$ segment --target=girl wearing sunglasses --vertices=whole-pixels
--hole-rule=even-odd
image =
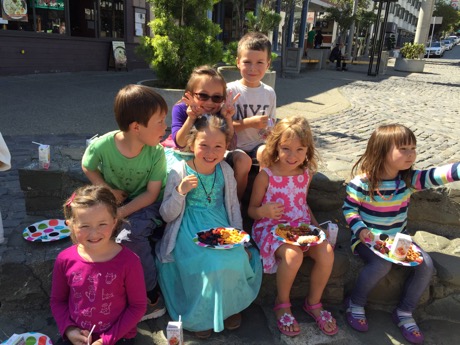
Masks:
[[[192,73],[186,86],[184,95],[181,100],[174,105],[172,111],[172,115],[171,136],[162,144],[175,150],[165,149],[169,171],[174,163],[178,160],[190,158],[186,156],[187,148],[187,138],[197,119],[203,116],[211,116],[215,115],[224,119],[233,139],[230,144],[228,149],[236,148],[236,137],[234,131],[232,118],[235,112],[235,107],[234,105],[240,94],[233,96],[230,92],[227,96],[226,89],[226,83],[222,75],[210,66],[205,65],[195,68]],[[226,161],[232,166],[237,184],[237,194],[240,201],[245,191],[247,184],[248,176],[252,163],[252,159],[240,150],[234,150],[231,155],[226,155]]]

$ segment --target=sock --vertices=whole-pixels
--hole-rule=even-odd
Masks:
[[[358,319],[358,320],[361,319],[366,320],[366,317],[364,307],[358,305],[353,303],[350,297],[349,302],[348,310],[347,311],[351,312],[353,318]]]
[[[400,309],[396,309],[396,313],[400,322],[405,320],[406,319],[413,319],[412,313],[410,312],[401,311]],[[420,331],[419,328],[415,322],[408,322],[403,325],[408,331],[413,332],[415,331],[419,332]]]

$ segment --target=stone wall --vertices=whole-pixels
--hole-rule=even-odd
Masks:
[[[436,273],[422,299],[422,304],[460,296],[460,240],[458,235],[460,228],[460,193],[457,184],[452,184],[447,188],[441,188],[416,194],[412,199],[409,224],[416,242],[432,255],[436,268]],[[43,308],[48,304],[52,266],[58,252],[70,245],[70,241],[66,240],[49,243],[45,246],[24,241],[18,233],[8,240],[8,246],[2,249],[0,292],[2,290],[1,309],[6,310],[18,308],[33,309]],[[349,247],[350,233],[342,215],[341,209],[345,193],[345,179],[332,172],[322,171],[315,175],[310,188],[308,202],[320,223],[329,220],[336,222],[340,229],[335,252],[335,259],[333,271],[324,294],[324,301],[330,303],[340,303],[351,288],[363,264],[362,260],[352,255]],[[75,188],[88,182],[81,170],[80,161],[84,148],[80,147],[63,147],[55,146],[53,154],[54,159],[49,171],[39,170],[35,163],[19,170],[20,184],[25,196],[27,215],[41,217],[61,217],[61,204]],[[397,266],[383,279],[371,295],[369,300],[370,304],[383,308],[396,303],[402,290],[402,283],[409,270]],[[308,291],[310,271],[312,262],[306,258],[295,281],[291,294],[293,298],[303,298]],[[275,275],[265,274],[262,286],[258,299],[259,303],[272,303],[276,293]],[[245,216],[245,228],[250,226],[250,220]],[[257,172],[256,167],[251,174],[250,182]],[[243,205],[249,200],[247,195]]]

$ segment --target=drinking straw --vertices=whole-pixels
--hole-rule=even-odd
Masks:
[[[90,345],[90,338],[92,333],[95,328],[96,325],[94,324],[91,329],[88,335],[87,341],[87,345]]]
[[[39,142],[32,141],[33,144],[39,145],[43,145],[45,144],[37,143]]]
[[[94,136],[89,139],[90,140],[92,140],[98,136],[98,134],[95,134]]]

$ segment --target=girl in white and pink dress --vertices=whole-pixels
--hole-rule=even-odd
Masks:
[[[310,287],[303,306],[304,311],[314,318],[321,331],[328,335],[336,334],[338,330],[336,323],[330,312],[324,310],[320,301],[324,290],[331,273],[334,259],[333,249],[327,240],[315,246],[300,247],[277,240],[271,233],[271,229],[278,224],[298,222],[307,223],[318,227],[318,223],[306,203],[309,185],[317,166],[317,155],[311,130],[307,120],[301,117],[291,117],[284,119],[277,123],[267,140],[264,161],[265,168],[259,172],[254,182],[248,213],[255,221],[253,226],[252,235],[259,248],[263,263],[264,273],[277,273],[277,296],[274,309],[277,321],[277,325],[281,333],[290,336],[294,336],[300,334],[300,328],[291,311],[290,292],[293,282],[305,256],[312,258],[314,263],[311,273]]]

